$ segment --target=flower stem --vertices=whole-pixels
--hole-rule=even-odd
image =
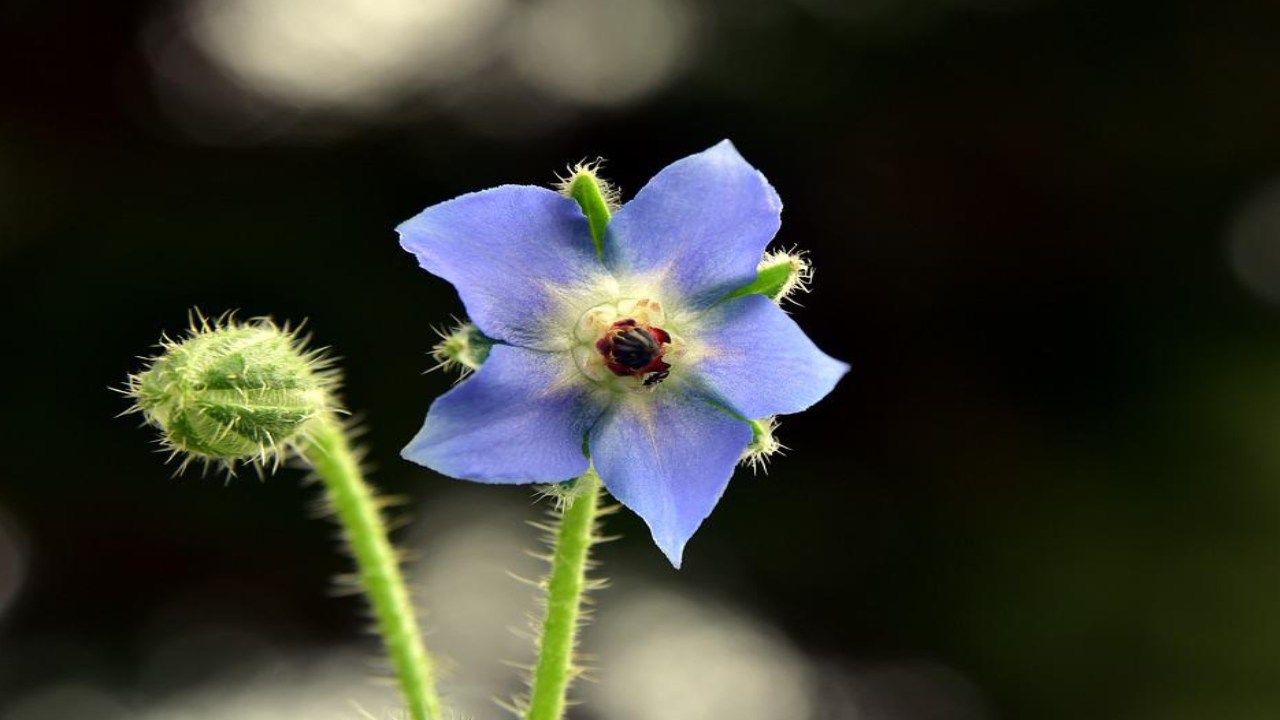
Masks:
[[[434,684],[432,661],[427,653],[395,552],[388,539],[387,532],[374,492],[365,481],[344,429],[336,417],[327,416],[317,420],[303,454],[325,485],[329,502],[338,519],[357,565],[359,581],[373,608],[378,630],[383,639],[412,720],[436,720],[441,717],[441,703]]]
[[[547,584],[547,603],[539,644],[539,657],[533,673],[531,694],[525,720],[561,720],[566,704],[566,693],[571,682],[578,672],[573,663],[576,636],[581,620],[581,606],[588,583],[586,576],[589,552],[596,538],[594,525],[599,512],[601,482],[594,470],[590,470],[577,480],[574,494],[563,512],[556,535],[550,575]]]

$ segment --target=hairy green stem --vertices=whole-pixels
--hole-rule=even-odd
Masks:
[[[533,673],[531,694],[525,720],[561,720],[564,712],[568,687],[578,671],[573,662],[577,631],[581,621],[581,605],[588,583],[586,574],[589,552],[596,538],[594,527],[599,510],[601,482],[593,469],[577,480],[573,495],[563,512],[555,539],[551,570],[547,585],[547,604],[539,644],[539,656]]]
[[[546,609],[538,641],[538,657],[531,680],[531,692],[525,715],[526,720],[561,720],[565,711],[567,690],[578,671],[573,662],[577,633],[582,617],[581,607],[588,584],[586,573],[590,548],[595,541],[595,523],[599,512],[601,481],[593,468],[577,480],[562,512],[555,535],[550,574],[546,582]],[[566,195],[577,201],[587,219],[597,253],[602,256],[605,231],[611,215],[601,182],[591,167],[580,167],[564,189]]]
[[[441,703],[435,687],[433,670],[401,571],[396,553],[388,540],[386,528],[373,491],[365,481],[344,429],[336,418],[329,416],[317,420],[303,453],[325,485],[329,503],[336,515],[357,564],[359,581],[373,608],[378,630],[383,639],[412,720],[436,720],[442,717]]]

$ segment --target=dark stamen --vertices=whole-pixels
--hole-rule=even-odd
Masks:
[[[650,364],[655,358],[659,351],[659,345],[649,331],[640,327],[633,327],[617,334],[613,337],[613,356],[616,361],[630,368],[638,370]]]

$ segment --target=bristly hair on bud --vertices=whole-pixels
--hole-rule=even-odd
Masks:
[[[585,177],[593,181],[610,213],[615,212],[621,207],[621,191],[612,183],[600,176],[599,172],[605,164],[604,158],[598,157],[593,160],[584,160],[566,167],[564,174],[556,174],[557,181],[553,184],[556,190],[567,197],[578,199],[575,193],[576,188]]]
[[[744,451],[740,462],[749,465],[753,472],[768,471],[768,459],[775,454],[784,454],[788,448],[778,441],[774,432],[779,424],[776,415],[763,419],[750,421],[753,437],[751,442]]]
[[[603,241],[608,223],[612,213],[619,209],[621,196],[619,190],[610,183],[599,177],[598,171],[603,165],[603,159],[598,158],[593,161],[584,161],[570,167],[566,176],[558,176],[555,187],[562,195],[577,202],[587,220],[598,257],[603,258],[604,249]]]
[[[809,292],[813,274],[813,267],[803,251],[792,249],[766,252],[757,267],[757,275],[754,280],[728,294],[728,299],[754,294],[764,295],[780,305],[785,301],[800,305],[793,296],[797,293]]]
[[[778,302],[789,300],[795,304],[800,305],[794,296],[800,292],[808,292],[813,282],[813,263],[809,262],[808,254],[802,250],[790,249],[792,250],[775,250],[771,252],[765,252],[756,272],[763,273],[770,268],[787,268],[786,276],[778,290],[769,297]]]
[[[814,272],[805,252],[794,249],[788,250],[767,251],[758,266],[758,275],[765,276],[772,272],[780,278],[780,282],[766,294],[780,304],[784,301],[789,301],[797,305],[794,295],[798,293],[807,293],[810,289]]]
[[[459,381],[480,368],[487,358],[494,342],[483,334],[473,323],[455,320],[455,325],[449,329],[433,329],[441,339],[431,351],[431,356],[436,364],[427,371],[439,370],[459,372]]]
[[[323,349],[309,350],[299,328],[278,324],[266,317],[240,322],[229,313],[212,320],[193,310],[189,330],[178,341],[163,336],[158,354],[147,359],[148,368],[129,377],[122,391],[134,401],[126,412],[142,413],[146,423],[161,430],[160,442],[171,458],[182,456],[180,472],[196,459],[205,465],[220,464],[232,475],[238,462],[246,461],[262,471],[275,468],[306,439],[310,423],[342,411],[335,396],[340,377]]]

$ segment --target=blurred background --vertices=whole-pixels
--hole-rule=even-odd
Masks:
[[[584,641],[600,668],[579,691],[581,720],[1247,719],[1280,717],[1280,4],[1266,1],[968,0],[215,0],[101,3],[7,0],[0,11],[0,304],[8,319],[0,409],[0,720],[352,718],[390,706],[359,598],[333,596],[334,576],[349,569],[330,524],[313,518],[317,492],[289,470],[269,479],[173,476],[113,392],[162,332],[183,329],[190,306],[301,320],[345,358],[348,403],[365,417],[377,485],[407,499],[402,534],[435,648],[449,657],[448,693],[469,718],[503,717],[490,698],[517,691],[516,673],[498,660],[528,661],[532,649],[506,628],[523,625],[531,595],[505,572],[537,572],[520,550],[536,546],[535,507],[526,488],[471,487],[400,461],[398,452],[451,377],[427,374],[433,327],[462,311],[453,292],[397,247],[392,227],[428,204],[506,182],[546,184],[570,162],[601,156],[627,198],[664,164],[728,137],[771,179],[787,204],[778,243],[810,250],[817,284],[794,315],[821,346],[854,366],[832,397],[779,429],[791,451],[760,476],[743,469],[674,572],[630,513],[609,519],[623,539],[600,550],[612,584]]]

